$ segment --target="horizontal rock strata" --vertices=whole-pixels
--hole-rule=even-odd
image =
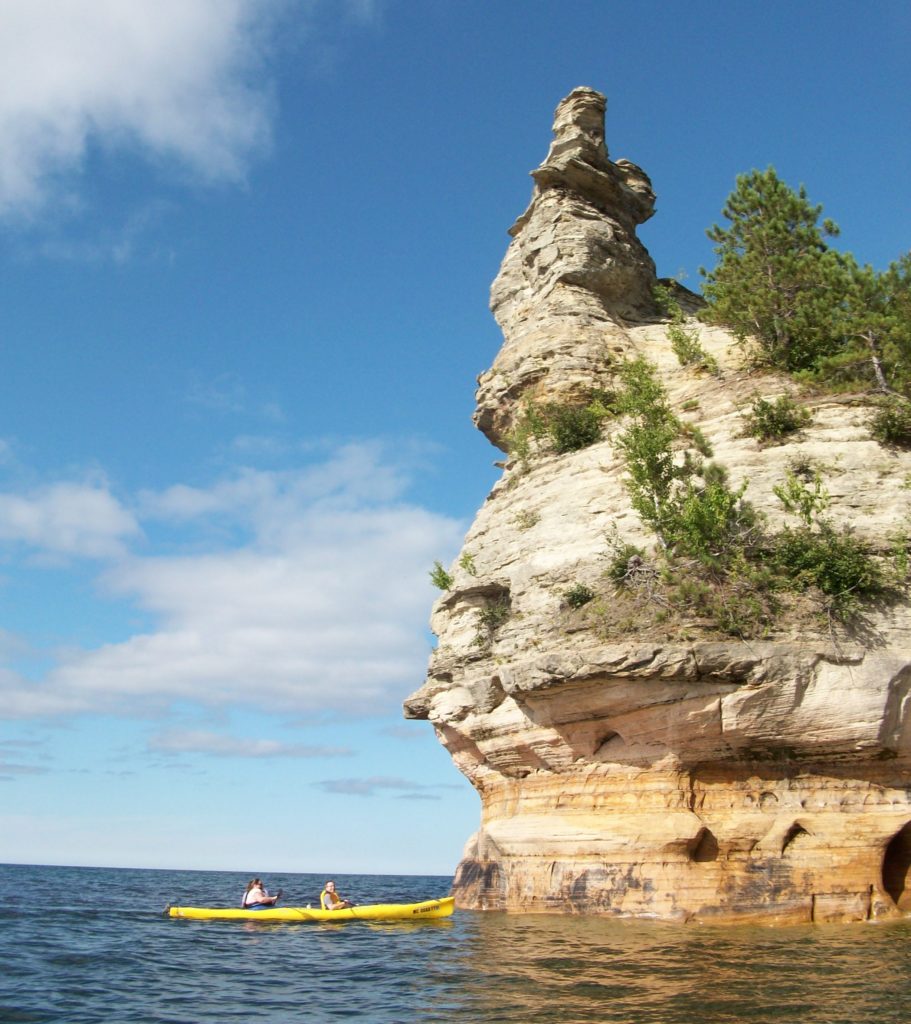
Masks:
[[[404,705],[407,717],[427,719],[482,799],[481,829],[468,842],[453,885],[459,906],[482,909],[619,914],[685,920],[846,921],[911,912],[911,615],[906,601],[868,609],[862,631],[829,630],[812,616],[792,618],[761,640],[737,641],[696,622],[624,621],[605,576],[609,534],[646,547],[654,542],[629,505],[622,465],[608,435],[588,448],[562,455],[540,453],[526,464],[511,459],[467,534],[451,587],[434,606],[431,625],[439,640],[424,684]],[[772,398],[791,389],[789,381],[747,372],[728,332],[690,322],[721,369],[713,376],[681,367],[652,303],[655,269],[634,231],[654,210],[648,177],[633,164],[609,159],[603,142],[604,96],[578,88],[558,108],[550,153],[536,172],[532,204],[512,229],[512,241],[492,290],[492,307],[506,339],[493,367],[479,378],[476,424],[503,450],[524,402],[575,399],[606,383],[618,359],[644,354],[657,366],[676,412],[702,430],[736,486],[748,481],[747,498],[775,524],[783,514],[772,490],[796,460],[822,467],[831,501],[827,514],[882,550],[911,509],[911,456],[885,449],[869,436],[870,406],[857,397],[821,397],[809,403],[813,422],[789,445],[763,447],[743,434],[743,410],[752,393]],[[566,607],[565,591],[582,583],[599,597],[579,610]],[[493,606],[500,612],[494,628],[483,617]]]

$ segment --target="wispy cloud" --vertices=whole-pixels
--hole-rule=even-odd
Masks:
[[[151,200],[138,209],[130,212],[122,223],[105,228],[89,237],[58,236],[46,238],[31,251],[23,254],[26,258],[35,256],[56,261],[89,264],[111,263],[119,266],[140,259],[149,263],[171,263],[175,254],[169,247],[160,245],[153,240],[155,232],[172,205],[159,200]]]
[[[106,492],[51,486],[42,500],[6,495],[6,518],[0,507],[0,538],[43,548],[109,558],[98,583],[106,597],[139,608],[154,627],[120,641],[60,654],[56,666],[35,682],[0,669],[0,716],[25,717],[94,711],[149,715],[184,702],[209,708],[252,706],[272,713],[309,714],[340,710],[350,715],[389,711],[423,674],[428,652],[425,625],[433,594],[426,574],[434,559],[457,548],[464,526],[403,499],[415,467],[377,445],[347,445],[318,462],[285,471],[241,470],[205,487],[177,486],[142,494],[129,511]],[[136,555],[127,550],[128,541],[142,535],[144,550],[153,547],[157,522],[169,526],[169,552],[182,540],[188,553]]]
[[[242,379],[235,373],[223,373],[212,379],[205,381],[196,380],[191,383],[187,393],[187,400],[191,405],[195,405],[208,412],[214,412],[222,414],[243,412],[247,405],[246,389]]]
[[[416,723],[412,722],[407,724],[386,726],[380,730],[380,735],[389,736],[397,740],[413,741],[417,741],[423,738],[422,733],[422,729]]]
[[[234,758],[327,758],[351,756],[353,752],[349,748],[328,746],[282,743],[275,740],[232,737],[209,731],[172,731],[160,733],[150,738],[148,745],[150,750],[157,753],[191,753]]]
[[[195,378],[190,381],[184,396],[187,405],[208,416],[213,413],[223,416],[242,414],[257,416],[261,422],[271,427],[285,422],[287,417],[279,402],[252,399],[241,377],[234,373],[224,372],[208,379]],[[231,448],[238,454],[249,454],[255,457],[281,451],[282,440],[274,436],[243,435],[231,441]],[[285,440],[284,447],[289,445]]]
[[[364,797],[373,797],[385,792],[404,799],[440,799],[440,791],[461,788],[457,786],[446,784],[428,785],[396,777],[373,776],[365,778],[347,778],[323,780],[313,785],[331,794]]]
[[[7,739],[0,742],[0,782],[10,782],[25,775],[44,775],[49,771],[48,766],[25,762],[22,758],[39,753],[43,745],[39,740],[17,739]]]
[[[345,6],[349,17],[354,21],[364,24],[374,24],[379,21],[384,8],[380,0],[346,0]]]
[[[46,774],[49,769],[45,766],[8,761],[0,755],[0,781],[12,781],[16,778],[26,775],[35,775]]]

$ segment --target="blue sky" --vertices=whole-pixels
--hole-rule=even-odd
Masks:
[[[492,362],[501,338],[487,308],[488,290],[549,142],[553,107],[577,84],[607,93],[609,153],[638,162],[654,180],[658,213],[639,231],[664,277],[682,274],[693,289],[713,255],[706,237],[739,173],[771,164],[842,226],[841,246],[881,268],[911,246],[907,184],[911,177],[911,10],[905,2],[662,3],[399,0],[4,0],[0,23],[0,861],[273,871],[451,873],[478,819],[479,801],[425,723],[403,722],[400,702],[421,684],[433,638],[428,631],[433,560],[449,562],[495,478],[497,453],[471,426],[474,378]]]

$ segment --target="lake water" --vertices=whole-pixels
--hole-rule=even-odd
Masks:
[[[714,927],[577,917],[523,916],[461,912],[439,922],[291,924],[179,921],[161,915],[166,903],[237,906],[246,878],[234,873],[16,866],[0,866],[0,1023],[5,1024],[130,1024],[216,1024],[307,1021],[424,1022],[607,1022],[673,1024],[739,1024],[743,1022],[845,1024],[911,1022],[911,923],[792,928]],[[338,876],[338,890],[360,902],[409,902],[447,894],[449,878],[409,876]],[[265,879],[271,889],[284,888],[286,905],[317,904],[323,876],[276,874]]]

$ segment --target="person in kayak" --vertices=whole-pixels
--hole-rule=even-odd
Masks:
[[[333,910],[346,909],[355,905],[353,903],[341,897],[335,890],[335,882],[330,880],[326,882],[323,890],[320,895],[321,907],[326,910]]]
[[[242,901],[242,908],[250,910],[261,910],[274,906],[282,894],[281,888],[274,896],[270,896],[259,878],[254,878],[247,884]]]

